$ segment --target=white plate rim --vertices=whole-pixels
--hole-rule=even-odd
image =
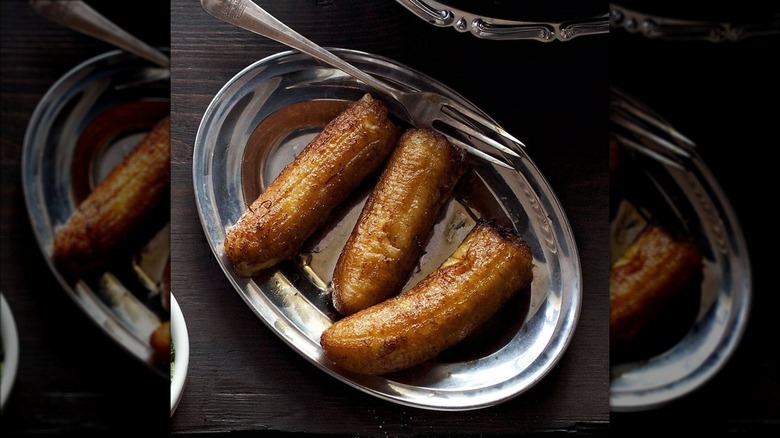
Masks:
[[[174,414],[182,398],[187,378],[189,364],[190,350],[188,329],[186,323],[183,313],[173,293],[171,293],[171,341],[174,348],[173,370],[171,381],[171,415]]]
[[[2,338],[4,353],[4,357],[2,373],[2,378],[0,382],[0,411],[4,411],[11,393],[15,385],[20,357],[20,352],[18,332],[15,320],[9,304],[4,295],[0,291],[0,319],[2,322]]]

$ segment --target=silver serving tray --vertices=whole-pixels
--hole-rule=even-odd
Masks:
[[[612,132],[635,145],[621,157],[621,170],[633,181],[620,191],[629,193],[631,209],[626,201],[613,221],[612,250],[613,259],[622,253],[647,220],[661,223],[692,238],[704,254],[704,268],[700,291],[687,316],[682,312],[664,321],[663,325],[685,324],[676,336],[669,336],[667,345],[660,343],[647,355],[623,355],[624,360],[616,360],[612,353],[610,393],[611,410],[619,412],[649,410],[668,404],[690,393],[703,385],[721,369],[735,350],[746,328],[752,293],[752,284],[749,254],[738,219],[716,179],[698,153],[697,148],[657,114],[640,102],[647,120],[657,120],[661,129],[655,131],[658,137],[633,134],[614,123],[616,115],[627,101],[638,102],[633,97],[619,90],[613,90],[611,104]],[[659,142],[657,138],[665,138],[668,142]]]
[[[529,291],[505,307],[485,336],[452,348],[435,360],[406,371],[379,377],[353,374],[339,368],[325,357],[319,343],[320,334],[339,316],[330,303],[332,269],[365,200],[366,191],[358,193],[335,213],[332,222],[316,235],[294,260],[286,261],[252,280],[235,275],[222,249],[227,229],[237,221],[248,205],[338,111],[370,90],[349,76],[297,52],[287,51],[259,60],[235,75],[215,96],[202,117],[193,149],[193,181],[199,215],[209,244],[227,279],[258,318],[300,355],[334,378],[376,397],[404,405],[435,410],[467,410],[491,406],[519,395],[543,378],[560,359],[572,337],[580,311],[581,295],[580,263],[570,226],[557,198],[529,157],[516,160],[516,171],[477,161],[461,182],[434,232],[425,254],[407,287],[434,269],[447,258],[479,217],[492,218],[515,228],[527,240],[534,254],[534,280]],[[385,58],[354,51],[333,49],[339,56],[374,75],[404,88],[437,91],[472,107],[471,103],[435,80]]]
[[[420,18],[435,26],[442,27],[451,27],[462,33],[468,32],[479,38],[495,40],[534,40],[543,42],[560,41],[569,41],[577,37],[609,33],[610,24],[608,12],[594,16],[585,16],[565,21],[545,21],[508,19],[494,16],[487,16],[451,6],[435,0],[396,0],[400,4]]]
[[[126,52],[118,50],[93,57],[74,67],[52,85],[37,106],[28,124],[22,151],[22,183],[28,214],[36,240],[50,269],[64,290],[97,326],[134,357],[164,376],[168,374],[155,360],[149,339],[152,332],[167,316],[164,308],[155,305],[160,299],[154,286],[159,277],[159,254],[166,255],[169,248],[166,228],[161,229],[149,242],[144,250],[128,258],[121,275],[116,271],[98,272],[70,283],[52,262],[52,246],[56,228],[65,223],[80,201],[146,133],[139,125],[133,127],[130,133],[109,139],[110,135],[95,135],[96,120],[121,106],[130,105],[152,105],[161,111],[169,111],[169,72]],[[109,127],[104,132],[121,126]],[[84,141],[88,137],[96,142]],[[77,165],[83,172],[75,170]]]

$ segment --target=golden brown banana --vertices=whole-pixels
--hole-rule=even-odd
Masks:
[[[435,223],[452,192],[456,183],[466,168],[465,154],[449,142],[443,135],[429,129],[409,129],[402,135],[393,154],[368,198],[359,218],[337,262],[333,277],[333,304],[341,314],[348,315],[364,309],[400,292],[420,257]]]
[[[703,260],[700,250],[694,243],[675,239],[662,227],[655,225],[649,225],[642,232],[619,259],[611,266],[610,279],[610,344],[616,345],[635,337],[644,327],[680,289],[686,286],[701,273]]]
[[[331,121],[316,138],[312,140],[248,208],[233,227],[229,227],[224,244],[226,254],[236,273],[246,277],[252,276],[284,259],[291,257],[316,230],[326,222],[330,214],[365,178],[379,169],[386,161],[396,144],[399,130],[388,117],[387,108],[379,101],[366,94]]]
[[[322,333],[320,342],[327,357],[340,367],[356,373],[378,375],[406,369],[434,358],[441,352],[459,342],[494,315],[502,305],[521,289],[530,285],[532,278],[533,258],[527,243],[517,235],[480,222],[470,232],[452,255],[436,270],[408,291],[335,322]]]
[[[56,230],[53,245],[53,262],[69,275],[76,275],[105,264],[120,245],[125,243],[142,224],[149,219],[149,214],[168,198],[170,182],[170,117],[166,116],[156,124],[146,137],[109,173],[81,203],[65,224]]]

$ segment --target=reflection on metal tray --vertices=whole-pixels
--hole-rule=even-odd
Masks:
[[[132,251],[120,254],[104,269],[89,272],[76,279],[67,278],[52,262],[52,245],[57,227],[65,223],[84,198],[159,120],[169,113],[169,71],[118,49],[80,63],[57,81],[41,99],[28,125],[22,153],[22,181],[27,209],[35,237],[47,263],[64,290],[98,327],[134,357],[162,375],[167,375],[162,362],[155,355],[150,342],[151,333],[168,317],[159,289],[163,270],[169,254],[168,224],[169,208],[162,205]]]
[[[469,32],[480,38],[495,40],[535,40],[543,42],[560,41],[568,41],[578,37],[609,33],[609,16],[605,3],[603,10],[599,2],[589,1],[572,2],[568,8],[554,8],[547,2],[520,2],[493,2],[489,4],[478,2],[464,5],[462,1],[446,0],[397,0],[400,4],[426,22],[439,27],[452,27],[459,32]],[[568,16],[564,15],[564,11],[570,12]]]
[[[223,245],[227,229],[237,221],[246,208],[279,172],[347,103],[358,99],[369,90],[353,78],[297,52],[284,52],[253,63],[230,80],[215,96],[201,120],[193,151],[193,180],[199,214],[208,242],[227,279],[260,320],[304,358],[345,383],[377,397],[405,405],[436,410],[468,410],[494,405],[522,393],[543,378],[560,359],[573,334],[579,314],[581,295],[581,275],[578,255],[569,224],[552,190],[527,156],[515,161],[515,171],[475,159],[437,225],[410,284],[431,271],[448,256],[479,217],[491,218],[516,229],[531,246],[534,257],[534,280],[528,293],[506,305],[476,342],[455,347],[429,363],[389,376],[360,376],[341,370],[325,357],[319,342],[320,334],[339,316],[332,306],[330,296],[331,272],[368,193],[364,187],[339,209],[327,226],[312,238],[296,259],[285,261],[253,279],[237,277],[225,255]],[[333,49],[340,56],[372,74],[404,87],[438,92],[473,107],[460,96],[433,79],[384,58],[353,51]]]
[[[644,356],[614,355],[611,365],[610,403],[612,411],[635,411],[652,409],[669,403],[705,384],[728,360],[742,337],[748,316],[752,291],[750,264],[746,244],[736,216],[715,178],[702,160],[693,144],[650,110],[624,92],[613,89],[610,112],[612,134],[621,148],[613,175],[612,190],[616,195],[613,204],[612,252],[616,254],[625,250],[627,241],[647,222],[661,223],[676,234],[684,235],[697,244],[704,256],[704,267],[700,293],[692,303],[696,308],[681,318],[689,318],[682,322],[669,320],[667,325],[684,326],[672,343],[655,350],[647,349]]]

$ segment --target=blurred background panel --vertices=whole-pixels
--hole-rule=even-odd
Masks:
[[[125,432],[152,435],[168,432],[170,413],[170,385],[167,378],[130,354],[104,333],[65,292],[51,271],[36,241],[25,204],[21,176],[21,157],[25,133],[34,111],[46,92],[65,74],[84,61],[117,49],[111,45],[46,20],[34,12],[27,0],[8,0],[0,3],[2,22],[2,129],[0,156],[2,207],[0,217],[0,235],[2,239],[0,289],[9,304],[18,328],[20,358],[16,379],[2,414],[2,434],[51,434],[63,432],[106,433]],[[162,48],[170,47],[170,9],[167,1],[124,1],[112,2],[86,1],[118,25],[149,44]]]
[[[780,429],[780,349],[774,339],[778,295],[774,292],[776,280],[771,255],[776,247],[772,238],[775,220],[771,211],[776,164],[768,155],[780,142],[777,128],[780,121],[780,81],[776,64],[777,50],[780,45],[780,11],[776,2],[725,2],[715,5],[699,3],[616,1],[616,5],[657,16],[732,24],[742,32],[714,33],[722,37],[719,41],[669,38],[669,34],[650,37],[643,33],[640,21],[634,27],[624,20],[610,33],[610,81],[654,110],[697,145],[697,150],[730,201],[745,236],[751,265],[752,294],[746,329],[739,345],[720,371],[698,389],[665,406],[641,412],[612,412],[611,431],[619,436],[629,436],[637,431],[668,431],[671,424],[681,432],[753,434],[776,432]],[[759,28],[750,24],[760,24],[767,33],[748,37],[748,31]]]

